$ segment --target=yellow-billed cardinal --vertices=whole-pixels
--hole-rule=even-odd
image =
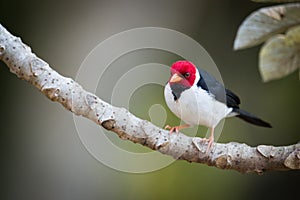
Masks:
[[[172,127],[167,125],[165,128],[170,129],[170,133],[179,131],[180,129],[195,125],[202,125],[211,129],[209,138],[204,141],[208,141],[207,152],[209,151],[214,141],[214,129],[223,118],[235,116],[255,125],[266,127],[271,127],[270,124],[247,112],[239,108],[240,100],[238,96],[231,91],[227,89],[211,75],[203,69],[199,69],[192,63],[188,61],[177,61],[170,67],[171,76],[166,86],[165,87],[164,94],[166,102],[171,111],[178,117],[182,119],[187,124]]]

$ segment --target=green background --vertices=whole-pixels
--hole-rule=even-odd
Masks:
[[[236,119],[227,120],[219,141],[224,143],[234,141],[255,145],[262,144],[285,145],[293,144],[299,142],[299,88],[298,73],[294,73],[284,79],[263,84],[257,68],[259,47],[235,52],[232,49],[234,38],[239,25],[252,11],[270,4],[260,4],[245,0],[201,1],[55,1],[10,1],[2,2],[1,9],[0,22],[13,34],[21,37],[24,42],[30,46],[37,55],[46,61],[61,74],[74,78],[81,63],[88,53],[100,42],[114,34],[133,28],[150,26],[170,28],[186,34],[200,43],[209,53],[219,68],[225,85],[237,93],[242,98],[242,107],[260,116],[271,123],[275,128],[266,129],[253,126]],[[81,143],[74,124],[72,114],[56,103],[51,102],[32,86],[13,75],[4,64],[0,62],[0,85],[2,110],[0,123],[1,181],[0,198],[4,200],[29,199],[68,199],[72,200],[81,199],[91,200],[98,199],[264,199],[290,199],[298,195],[300,172],[267,172],[261,176],[254,174],[241,174],[234,171],[222,170],[204,165],[177,161],[165,168],[154,172],[142,174],[133,174],[116,171],[102,164],[92,157]],[[130,110],[141,118],[149,119],[147,106],[157,102],[164,104],[162,87],[150,86],[141,88],[132,96]],[[134,150],[138,145],[125,141],[120,141],[113,133],[108,133],[109,137],[121,145]],[[167,122],[174,125],[179,120],[169,113]],[[162,59],[165,64],[171,64],[175,58],[166,56]],[[154,57],[159,60],[159,53],[147,52]],[[138,58],[138,54],[126,58],[132,60]],[[103,99],[107,98],[97,93]],[[199,132],[206,130],[201,128]]]

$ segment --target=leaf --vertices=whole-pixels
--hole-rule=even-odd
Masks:
[[[260,71],[263,81],[267,81],[280,78],[290,74],[296,70],[300,68],[300,26],[297,26],[290,29],[289,30],[286,35],[282,35],[282,34],[275,36],[268,40],[265,44],[261,49],[259,56],[259,67]]]
[[[286,31],[289,27],[294,26],[300,24],[300,3],[291,3],[289,4],[279,5],[260,9],[254,12],[247,17],[240,26],[237,33],[234,43],[234,50],[242,49],[251,47],[259,44],[265,41],[273,35]]]
[[[299,0],[251,0],[255,2],[268,3],[280,3],[295,2],[299,2]]]

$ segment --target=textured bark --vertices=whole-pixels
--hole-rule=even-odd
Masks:
[[[195,162],[202,163],[224,169],[232,169],[243,173],[248,172],[254,172],[261,173],[266,170],[288,170],[300,168],[300,143],[288,146],[284,146],[278,147],[262,145],[255,147],[251,147],[247,145],[233,142],[225,144],[215,143],[211,151],[206,153],[207,144],[201,138],[189,137],[181,133],[175,134],[171,134],[147,121],[138,118],[123,108],[115,107],[105,102],[93,94],[83,89],[80,85],[70,78],[64,77],[59,74],[55,71],[44,61],[36,56],[26,44],[22,43],[21,39],[12,35],[0,24],[0,58],[9,68],[12,73],[16,74],[18,78],[26,80],[37,88],[50,99],[59,103],[72,112],[87,118],[107,129],[118,134],[120,138],[132,141],[171,156],[175,159],[181,159],[190,162]]]

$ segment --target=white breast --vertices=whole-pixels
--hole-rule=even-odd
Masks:
[[[186,123],[190,125],[202,125],[208,127],[214,127],[224,118],[232,111],[232,108],[228,108],[225,104],[220,102],[216,100],[206,91],[200,88],[195,85],[188,89],[183,91],[179,99],[175,101],[169,83],[165,87],[164,94],[166,102],[171,111],[178,117],[182,119]]]

